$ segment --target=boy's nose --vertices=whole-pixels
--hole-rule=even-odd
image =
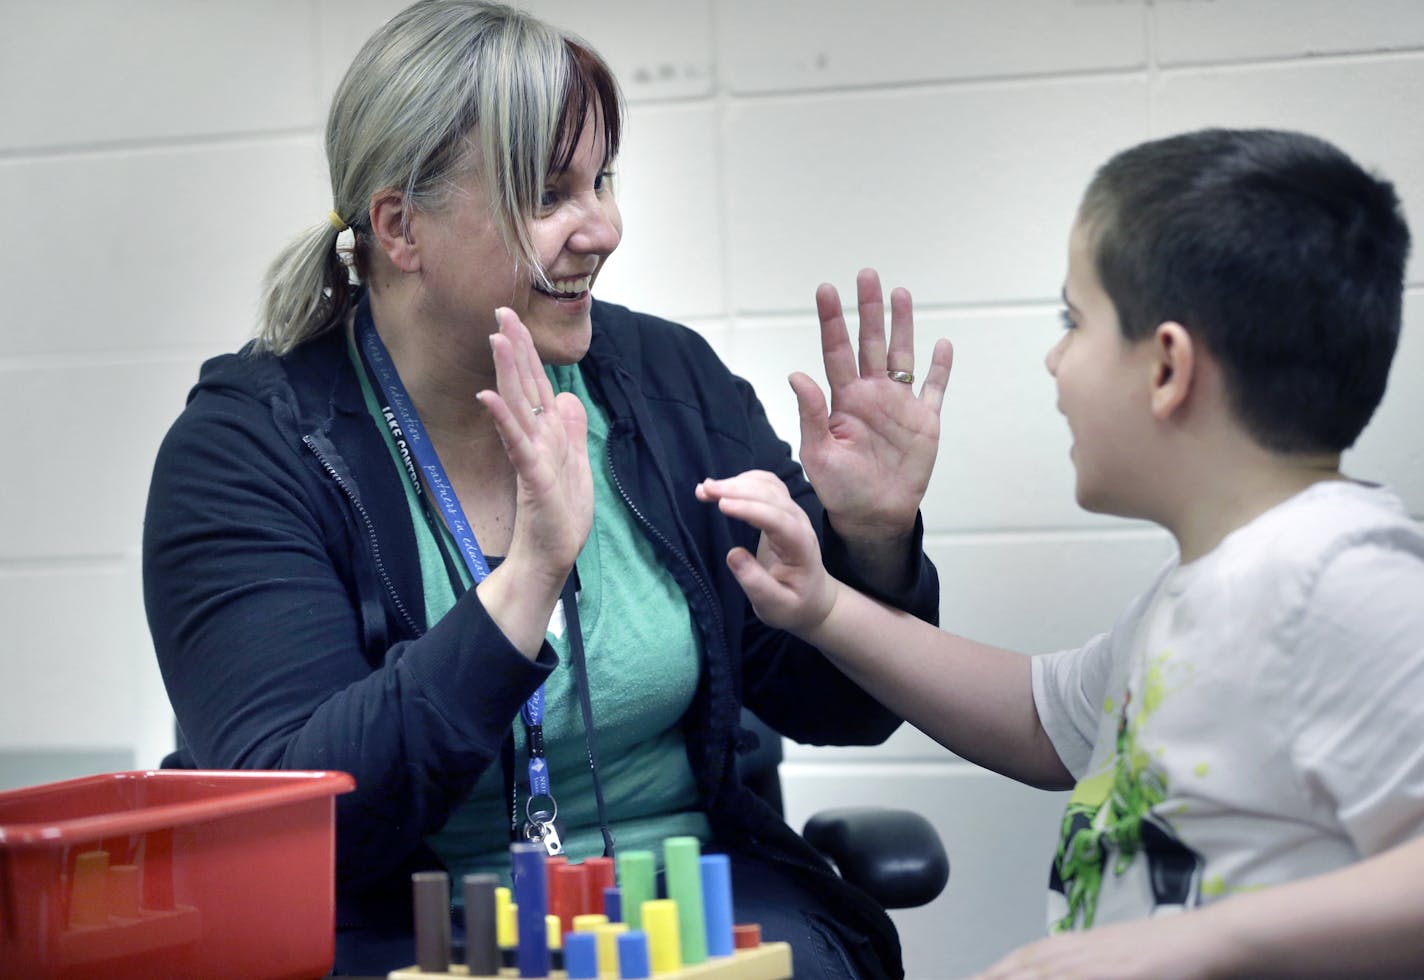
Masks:
[[[1061,359],[1063,348],[1069,336],[1065,333],[1063,337],[1049,349],[1045,357],[1045,365],[1047,370],[1050,375],[1056,377],[1058,366]]]

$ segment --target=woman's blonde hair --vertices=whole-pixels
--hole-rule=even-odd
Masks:
[[[623,109],[616,81],[604,61],[583,42],[509,6],[478,0],[421,0],[389,20],[359,51],[333,98],[325,133],[334,215],[354,231],[353,266],[364,275],[373,241],[367,205],[376,191],[397,188],[411,207],[433,212],[444,206],[478,160],[494,216],[510,252],[538,282],[548,282],[528,233],[528,221],[536,212],[548,182],[568,168],[585,123],[592,117],[601,126],[608,160],[617,156]],[[271,264],[266,277],[256,346],[281,355],[343,321],[357,294],[337,247],[338,227],[324,220],[294,240]]]

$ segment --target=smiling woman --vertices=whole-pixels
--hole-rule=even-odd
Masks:
[[[798,977],[899,976],[899,941],[883,910],[847,884],[739,781],[734,756],[750,746],[739,726],[743,702],[785,736],[823,744],[878,743],[900,723],[806,643],[757,621],[723,558],[735,547],[756,547],[756,531],[698,502],[692,488],[707,475],[759,470],[773,475],[820,530],[837,575],[922,618],[936,615],[938,580],[922,549],[918,507],[936,451],[939,404],[885,374],[914,372],[909,294],[892,293],[889,352],[878,278],[861,275],[861,371],[833,289],[817,294],[837,425],[808,423],[807,476],[771,429],[755,396],[690,329],[594,300],[591,290],[623,232],[610,181],[623,123],[620,94],[607,66],[586,44],[509,7],[466,0],[426,0],[397,15],[362,47],[335,96],[327,124],[331,210],[272,264],[258,338],[241,352],[210,361],[156,460],[144,541],[145,600],[155,647],[183,737],[168,766],[348,770],[358,788],[337,802],[338,971],[380,974],[411,962],[410,872],[421,869],[510,874],[510,842],[532,840],[577,859],[689,836],[732,857],[738,921],[760,921],[764,937],[792,942]],[[948,350],[928,373],[942,394]],[[349,256],[336,243],[345,227],[355,236]]]
[[[590,278],[618,242],[619,217],[606,182],[607,168],[618,153],[622,118],[618,86],[604,63],[585,45],[527,17],[507,31],[497,16],[473,23],[466,5],[448,3],[407,10],[363,46],[335,95],[328,121],[326,147],[333,193],[332,221],[317,225],[272,263],[259,343],[279,355],[342,321],[357,297],[333,246],[335,235],[346,226],[355,231],[354,266],[359,277],[369,280],[387,249],[378,249],[378,203],[399,237],[414,245],[412,221],[439,214],[431,233],[463,233],[498,256],[494,269],[516,265],[490,284],[502,303],[512,303],[516,288],[534,286],[547,293],[588,293],[552,279],[561,273],[549,265],[572,230],[569,218],[592,216],[613,227],[598,238],[603,251],[587,269],[563,274],[565,279]],[[475,308],[488,319],[496,303],[490,301]],[[580,195],[587,188],[594,192],[594,207]]]

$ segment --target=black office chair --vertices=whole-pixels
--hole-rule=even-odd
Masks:
[[[815,813],[807,821],[801,835],[835,866],[844,879],[862,889],[887,909],[911,908],[928,904],[941,894],[949,878],[949,860],[936,830],[922,815],[907,810],[875,806],[836,807]],[[779,772],[783,754],[780,736],[750,711],[743,709],[742,727],[756,736],[757,746],[739,759],[738,769],[743,782],[785,817]]]

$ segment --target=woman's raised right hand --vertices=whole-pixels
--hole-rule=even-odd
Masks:
[[[519,578],[519,592],[529,597],[558,594],[590,532],[593,512],[593,487],[587,451],[587,414],[580,400],[570,393],[555,394],[527,329],[511,309],[498,309],[499,331],[490,338],[496,369],[498,391],[482,390],[476,397],[491,413],[505,451],[517,474],[517,500],[512,541],[500,571],[507,569]],[[544,623],[539,624],[538,638],[542,641]]]

